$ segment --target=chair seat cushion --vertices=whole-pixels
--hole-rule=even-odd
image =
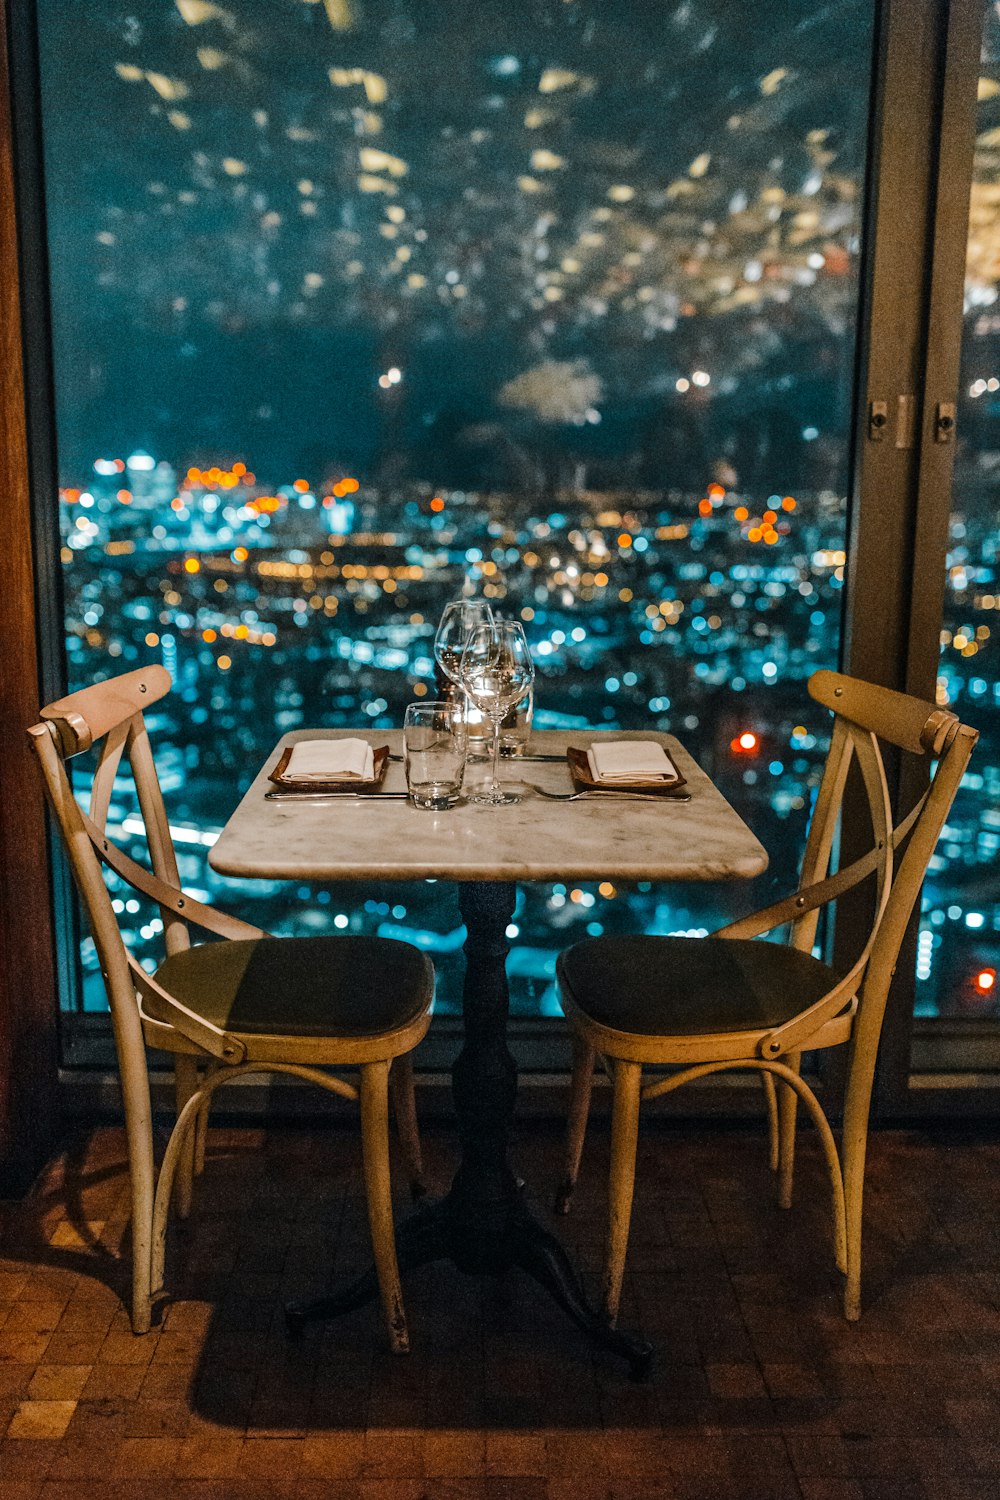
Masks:
[[[563,952],[558,965],[559,983],[581,1012],[599,1024],[629,1034],[675,1036],[766,1030],[783,1023],[823,997],[839,980],[833,970],[810,955],[784,945],[755,940],[627,935],[586,939]]]
[[[332,937],[211,941],[169,957],[156,972],[157,982],[188,1008],[218,1027],[238,1033],[314,1037],[372,1036],[397,1029],[416,1019],[429,1005],[433,992],[433,968],[422,952],[405,942],[375,937],[345,935]]]

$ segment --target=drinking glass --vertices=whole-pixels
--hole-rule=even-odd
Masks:
[[[478,804],[498,806],[519,802],[517,794],[502,789],[499,782],[500,726],[508,711],[525,697],[533,682],[534,670],[526,637],[520,622],[494,619],[489,623],[476,626],[461,657],[460,680],[470,699],[490,720],[492,727],[492,782],[490,787],[476,794],[471,800]]]
[[[404,760],[407,788],[413,805],[421,809],[442,810],[454,805],[460,795],[465,765],[465,740],[461,705],[453,702],[435,701],[409,704],[404,715]]]

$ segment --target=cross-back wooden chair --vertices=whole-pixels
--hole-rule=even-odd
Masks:
[[[862,1201],[870,1099],[884,1011],[897,955],[929,861],[978,736],[953,714],[922,701],[829,671],[819,671],[807,683],[812,698],[835,713],[831,743],[813,814],[797,892],[704,938],[618,936],[587,939],[562,953],[557,970],[562,1005],[573,1032],[574,1060],[564,1178],[556,1205],[566,1213],[576,1183],[588,1117],[595,1058],[600,1057],[613,1085],[609,1223],[603,1292],[609,1317],[617,1317],[630,1226],[640,1104],[704,1076],[737,1068],[760,1071],[768,1106],[772,1169],[778,1173],[780,1205],[791,1204],[797,1102],[801,1099],[818,1130],[832,1186],[836,1265],[845,1276],[844,1311],[851,1321],[860,1316]],[[848,972],[840,976],[812,954],[821,909],[874,876],[874,917],[862,949]],[[840,1155],[826,1116],[800,1071],[801,1053],[841,1045],[850,1048]],[[859,766],[871,819],[873,848],[844,869],[828,873],[851,761]],[[880,741],[937,762],[927,790],[897,827],[893,827]],[[643,1084],[643,1067],[673,1065],[679,1070]],[[788,944],[752,940],[788,925]]]
[[[410,1055],[429,1027],[434,971],[425,954],[401,941],[359,936],[272,938],[257,927],[202,903],[183,891],[143,711],[169,693],[172,681],[164,668],[152,665],[69,695],[43,708],[40,722],[28,730],[90,924],[106,988],[120,1069],[131,1179],[133,1270],[131,1323],[136,1334],[149,1330],[154,1305],[163,1294],[165,1242],[171,1194],[181,1218],[190,1210],[193,1176],[203,1165],[208,1108],[218,1087],[247,1073],[291,1073],[351,1100],[360,1100],[362,1147],[370,1229],[391,1346],[402,1353],[409,1346],[395,1251],[389,1172],[388,1095],[390,1084],[412,1184],[417,1191],[421,1168]],[[160,908],[166,959],[149,975],[126,948],[103,875],[102,865]],[[136,861],[109,838],[107,823],[112,788],[124,758],[131,767],[146,834],[150,867]],[[146,1045],[170,1053],[174,1058],[177,1116],[157,1178],[155,1172]],[[65,762],[93,746],[97,759],[86,810],[74,795]],[[191,926],[223,940],[192,946]],[[324,1070],[335,1067],[360,1070],[357,1084]]]

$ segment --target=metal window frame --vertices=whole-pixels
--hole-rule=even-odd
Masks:
[[[844,669],[896,689],[934,700],[942,619],[955,441],[939,441],[939,407],[957,402],[969,206],[975,139],[977,89],[985,0],[882,0],[866,233],[869,238],[854,427],[855,485],[853,489],[844,645]],[[914,1019],[916,939],[919,917],[915,912],[901,954],[885,1020],[876,1095],[878,1117],[898,1119],[938,1114],[994,1114],[1000,1109],[1000,1071],[995,1084],[973,1065],[964,1072],[947,1071],[959,1033],[954,1026]],[[896,762],[890,772],[897,816],[919,796],[927,768]],[[867,914],[863,895],[841,912],[835,946],[843,957],[853,952]],[[936,1031],[940,1036],[943,1067],[937,1075],[914,1071],[914,1042],[931,1062]],[[849,855],[862,850],[861,820],[846,807],[844,841]],[[1000,1035],[1000,1024],[977,1022],[976,1040]],[[887,417],[881,430],[871,422],[880,409]]]
[[[935,442],[934,409],[956,397],[978,66],[984,0],[875,0],[875,31],[856,352],[848,517],[848,562],[842,637],[842,666],[885,685],[932,696],[941,619],[954,445]],[[25,317],[31,331],[26,372],[33,481],[37,498],[55,493],[56,457],[35,0],[4,0],[9,22],[18,130],[15,145],[19,178]],[[883,1042],[876,1110],[884,1117],[947,1111],[993,1111],[1000,1100],[1000,1088],[983,1087],[970,1076],[949,1089],[911,1078],[915,936],[911,936],[891,999]],[[34,605],[42,651],[42,699],[59,694],[65,669],[58,522],[51,506],[39,499],[34,508],[38,572]],[[63,986],[78,984],[76,909],[57,859],[53,876],[54,921]],[[840,917],[835,948],[848,953],[866,915],[861,904]],[[873,401],[885,402],[886,420],[880,439],[868,435]],[[894,794],[901,804],[913,794],[897,767]],[[835,1062],[824,1083],[838,1081]],[[848,814],[845,845],[852,836]]]

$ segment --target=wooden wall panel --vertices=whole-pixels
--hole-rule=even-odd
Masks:
[[[36,607],[30,516],[30,488],[25,409],[7,37],[4,7],[0,4],[0,1197],[25,1191],[53,1145],[57,1130],[57,1013],[45,817],[40,781],[23,732],[38,710],[38,662],[36,642]]]

